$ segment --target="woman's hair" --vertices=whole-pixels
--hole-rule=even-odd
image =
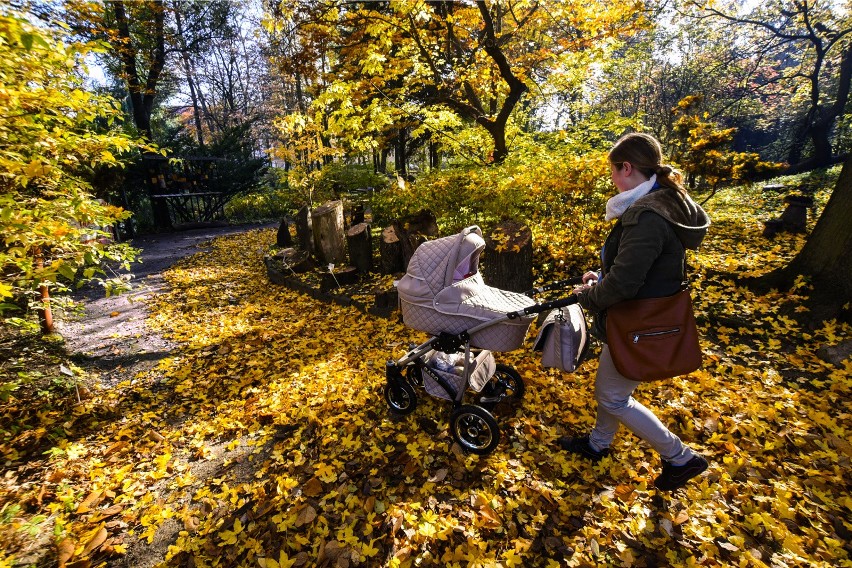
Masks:
[[[649,178],[656,173],[658,185],[686,193],[682,183],[682,174],[671,167],[662,163],[662,151],[661,146],[657,139],[650,135],[642,133],[629,133],[618,140],[609,153],[608,158],[610,163],[617,168],[621,168],[624,162],[628,162]]]

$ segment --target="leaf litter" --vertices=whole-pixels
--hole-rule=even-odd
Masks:
[[[696,308],[703,327],[704,368],[687,377],[642,386],[636,396],[712,463],[708,472],[674,495],[657,493],[652,484],[660,459],[645,445],[623,431],[616,438],[613,455],[594,466],[554,448],[557,436],[588,430],[594,422],[593,385],[596,363],[590,360],[573,376],[543,369],[529,348],[496,355],[521,373],[529,388],[522,404],[497,417],[505,438],[494,453],[484,458],[453,452],[446,424],[449,407],[425,395],[414,414],[399,420],[389,416],[382,396],[384,362],[426,338],[395,320],[367,316],[352,308],[326,304],[266,282],[260,251],[275,239],[273,231],[255,231],[215,240],[210,252],[181,261],[165,273],[171,289],[149,299],[151,323],[180,347],[156,366],[111,388],[95,389],[67,415],[47,408],[37,429],[3,430],[4,490],[0,505],[0,566],[18,564],[25,522],[41,515],[54,534],[51,557],[61,566],[139,565],[186,566],[587,566],[599,564],[626,566],[850,566],[850,369],[832,367],[815,356],[816,347],[850,338],[849,325],[832,321],[810,330],[792,318],[810,292],[804,281],[790,294],[754,295],[717,270],[757,273],[784,262],[801,244],[801,237],[783,236],[758,260],[741,254],[742,242],[719,235],[694,259]],[[60,428],[59,444],[38,465],[29,463],[25,443],[55,437]],[[19,415],[7,404],[4,420]]]

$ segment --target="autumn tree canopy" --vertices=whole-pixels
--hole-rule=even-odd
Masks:
[[[545,4],[523,1],[499,3],[481,1],[473,3],[407,1],[388,3],[321,2],[279,10],[268,23],[269,29],[289,31],[300,50],[294,55],[299,61],[320,53],[323,86],[316,95],[310,119],[322,125],[326,136],[333,136],[355,149],[375,148],[388,127],[410,129],[412,138],[426,135],[479,159],[487,158],[475,143],[463,143],[452,134],[463,123],[475,124],[486,132],[493,161],[502,161],[508,153],[506,132],[522,96],[541,97],[560,89],[577,89],[589,75],[590,65],[610,53],[613,46],[643,25],[642,12],[635,2],[562,2]],[[299,128],[305,119],[293,120],[292,128]]]
[[[347,2],[340,0],[141,0],[26,2],[27,14],[0,9],[0,566],[357,566],[714,566],[831,567],[852,562],[849,419],[852,414],[852,366],[834,355],[852,340],[849,314],[852,290],[852,123],[849,110],[850,2],[798,0],[751,3],[749,14],[733,10],[742,2],[524,0]],[[444,235],[475,223],[487,230],[508,217],[527,225],[532,236],[535,284],[578,275],[598,264],[601,244],[612,225],[602,214],[614,191],[608,175],[607,149],[628,130],[656,131],[672,164],[684,170],[713,220],[706,241],[687,260],[705,365],[688,376],[643,386],[637,395],[711,462],[710,469],[676,495],[652,488],[661,459],[646,446],[620,434],[609,457],[594,466],[555,448],[557,437],[589,430],[594,422],[595,358],[570,375],[546,368],[530,348],[498,354],[527,384],[522,404],[499,408],[502,441],[489,456],[468,455],[452,443],[444,401],[423,398],[415,417],[390,416],[382,396],[387,362],[426,338],[399,320],[357,310],[381,295],[387,308],[398,274],[365,273],[350,298],[322,292],[334,265],[293,275],[296,292],[270,281],[266,263],[280,252],[273,229],[248,230],[212,242],[164,272],[165,286],[132,297],[155,349],[141,349],[135,337],[113,350],[129,300],[101,318],[104,356],[66,352],[63,344],[24,330],[49,326],[49,306],[70,302],[72,286],[92,280],[115,292],[125,282],[106,277],[135,258],[135,250],[110,241],[130,212],[94,195],[114,198],[102,178],[112,177],[120,195],[161,177],[124,165],[158,148],[136,136],[182,151],[275,164],[234,200],[248,221],[288,220],[303,206],[328,195],[369,206],[373,231],[427,208]],[[801,233],[763,237],[762,222],[777,215],[793,192],[814,200]],[[784,159],[795,169],[829,164],[846,155],[844,169],[826,167],[757,184]],[[138,198],[133,219],[143,218],[152,203]],[[102,67],[107,82],[98,85],[87,61]],[[244,179],[267,171],[250,166]]]

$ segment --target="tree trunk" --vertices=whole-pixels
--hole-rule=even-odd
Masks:
[[[346,262],[342,201],[331,201],[315,209],[311,213],[313,237],[315,249],[314,253],[321,264],[342,264]]]
[[[395,153],[395,168],[397,173],[405,179],[407,178],[407,171],[406,138],[407,129],[403,127],[399,129]]]
[[[197,139],[200,147],[204,149],[203,131],[197,94],[196,91],[193,69],[189,60],[189,56],[183,29],[181,12],[179,6],[174,9],[176,25],[181,46],[181,58],[190,92],[193,108],[193,115],[197,133]]]
[[[762,291],[772,288],[789,289],[798,275],[808,275],[812,277],[815,289],[812,299],[816,305],[813,315],[818,319],[834,318],[843,306],[852,300],[852,257],[849,253],[852,248],[852,217],[849,213],[852,209],[852,153],[845,162],[834,190],[812,233],[802,249],[788,266],[774,271],[756,280],[752,285]]]
[[[402,243],[393,225],[383,229],[380,245],[380,258],[381,270],[383,274],[395,274],[404,270],[403,266]]]
[[[390,150],[386,147],[383,147],[380,152],[379,173],[387,173],[387,161]]]
[[[498,288],[515,292],[524,292],[533,288],[533,279],[532,266],[533,258],[532,235],[530,228],[509,219],[500,223],[486,238],[486,246],[484,255],[483,278],[488,285]]]
[[[153,52],[145,83],[143,86],[137,67],[137,53],[130,32],[130,25],[123,0],[112,0],[108,3],[113,6],[116,20],[117,35],[111,41],[114,50],[121,61],[130,97],[134,123],[140,132],[151,138],[151,125],[150,121],[157,84],[165,63],[165,37],[164,33],[165,7],[161,0],[155,0],[156,5],[153,11],[154,29]]]
[[[297,212],[296,227],[297,240],[301,248],[311,253],[314,251],[314,245],[311,214],[311,210],[308,206],[304,206]]]
[[[365,211],[363,203],[355,203],[352,207],[350,211],[350,221],[349,226],[350,228],[361,223],[365,223]]]
[[[428,146],[429,154],[429,164],[430,170],[439,170],[441,161],[440,153],[438,144],[431,139]]]
[[[41,284],[39,290],[41,305],[37,310],[39,317],[41,329],[43,334],[49,334],[54,332],[54,325],[50,301],[49,290],[46,284]],[[44,260],[40,247],[35,247],[33,252],[35,259],[36,268],[40,270],[44,268]]]
[[[361,273],[367,273],[371,271],[373,267],[372,245],[370,229],[370,225],[362,222],[351,227],[346,233],[347,246],[349,254],[350,264],[356,268]]]

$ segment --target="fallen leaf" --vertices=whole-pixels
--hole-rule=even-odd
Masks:
[[[634,487],[622,484],[617,486],[614,491],[614,496],[624,502],[628,502],[633,494],[635,489]]]
[[[303,488],[303,493],[308,496],[313,497],[320,495],[324,492],[324,488],[322,483],[317,477],[313,477],[307,482],[306,482]]]
[[[151,440],[158,443],[164,441],[165,437],[161,434],[152,429],[149,429],[147,433],[147,437]]]
[[[76,549],[74,542],[69,538],[64,538],[58,545],[58,564],[59,568],[65,568],[68,560],[74,555],[75,547]]]
[[[428,480],[429,482],[436,483],[442,482],[446,478],[449,470],[445,468],[441,468],[434,473]]]
[[[103,544],[109,534],[105,527],[101,527],[88,543],[85,546],[80,556],[87,556],[91,552]]]
[[[311,523],[316,519],[317,515],[316,511],[311,505],[307,505],[299,511],[296,521],[295,525],[300,526]]]
[[[592,555],[596,557],[600,555],[600,550],[599,545],[596,539],[592,538],[594,539],[591,539],[590,546]]]
[[[78,506],[75,512],[79,514],[85,513],[91,511],[93,507],[99,503],[103,497],[102,491],[92,491]]]
[[[91,516],[90,522],[95,523],[113,516],[123,511],[123,505],[117,504],[109,507],[105,509],[97,511]]]

